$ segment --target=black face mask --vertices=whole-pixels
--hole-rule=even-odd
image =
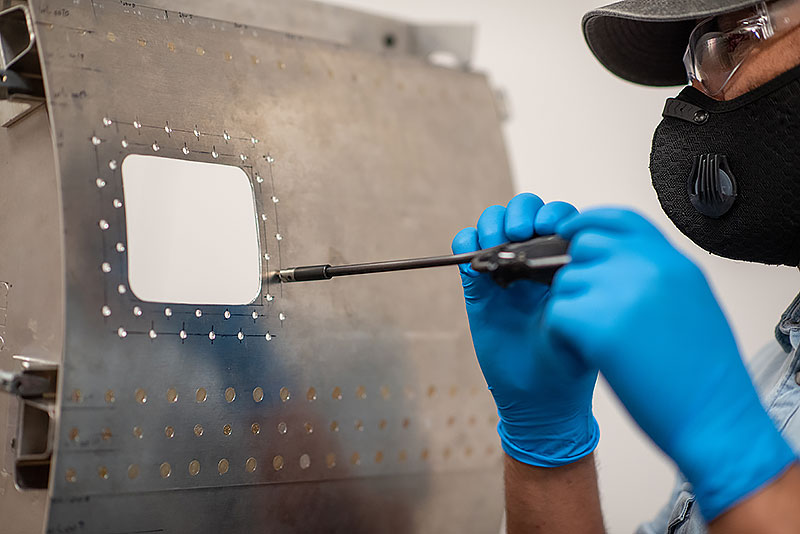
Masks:
[[[796,67],[764,85],[733,100],[717,101],[688,86],[674,99],[668,100],[663,113],[664,118],[654,133],[650,165],[652,182],[664,211],[677,227],[694,242],[710,252],[727,258],[764,263],[797,266],[800,262],[800,67]]]

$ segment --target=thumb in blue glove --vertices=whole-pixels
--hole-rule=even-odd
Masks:
[[[693,485],[702,513],[709,521],[778,475],[794,460],[794,455],[763,408],[743,364],[731,330],[700,269],[676,250],[648,221],[633,212],[617,209],[598,209],[572,218],[558,225],[558,234],[571,241],[572,262],[556,275],[543,323],[554,344],[582,359],[587,367],[599,368],[637,423],[676,464]]]
[[[540,329],[543,310],[550,297],[548,287],[532,281],[518,281],[505,289],[497,285],[489,275],[477,273],[466,264],[460,267],[472,339],[479,362],[498,409],[499,418],[498,431],[505,452],[514,459],[531,465],[553,467],[576,461],[590,453],[597,444],[599,433],[591,408],[593,389],[598,373],[563,351],[554,350]],[[536,195],[525,193],[512,198],[507,207],[495,206],[487,208],[480,217],[476,228],[463,229],[453,240],[453,253],[463,253],[488,248],[510,241],[523,241],[538,235],[552,234],[558,222],[578,212],[574,207],[562,202],[543,203]]]

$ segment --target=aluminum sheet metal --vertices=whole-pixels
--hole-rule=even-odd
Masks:
[[[487,204],[505,202],[511,194],[510,174],[493,93],[484,75],[432,66],[418,57],[378,52],[121,1],[31,0],[45,83],[56,173],[44,207],[61,215],[25,222],[45,226],[59,295],[49,301],[63,344],[54,456],[47,499],[46,532],[494,532],[502,516],[501,452],[495,430],[497,418],[471,346],[456,268],[369,276],[286,286],[265,280],[258,298],[247,306],[212,306],[143,302],[127,290],[126,225],[120,166],[128,154],[144,154],[241,166],[252,182],[259,217],[263,272],[310,263],[339,263],[442,254],[459,228],[472,224]],[[48,150],[36,163],[30,149],[3,155],[6,168],[21,174],[52,157]],[[47,127],[41,112],[4,133],[0,148],[11,150],[15,128]],[[32,239],[2,253],[41,260],[40,243]],[[17,526],[5,495],[0,505],[11,532],[30,532]]]

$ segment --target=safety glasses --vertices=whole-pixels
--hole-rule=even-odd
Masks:
[[[747,9],[706,19],[700,22],[692,31],[684,58],[684,62],[690,82],[698,82],[705,93],[711,96],[719,95],[745,60],[763,42],[780,36],[800,24],[800,0],[776,0],[771,2],[762,2]]]

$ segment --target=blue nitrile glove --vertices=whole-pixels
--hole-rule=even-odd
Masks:
[[[542,334],[540,327],[543,309],[549,298],[548,286],[527,280],[517,281],[504,290],[486,274],[477,273],[467,265],[461,265],[461,274],[473,343],[484,375],[498,408],[499,419],[498,430],[505,453],[517,460],[535,466],[553,467],[576,461],[593,451],[599,439],[599,431],[591,410],[593,390],[598,372],[586,367],[569,353],[555,351]],[[523,241],[538,235],[554,234],[556,223],[578,212],[575,208],[563,202],[553,202],[546,205],[535,195],[528,193],[516,196],[506,207],[498,206],[488,207],[480,217],[476,228],[463,229],[454,239],[453,252],[462,253],[491,247],[510,241]]]
[[[571,241],[572,262],[556,274],[545,314],[544,326],[555,345],[567,348],[591,367],[599,368],[635,420],[662,450],[673,459],[694,488],[703,516],[710,521],[783,472],[794,459],[794,455],[765,412],[742,362],[732,332],[701,270],[673,247],[653,225],[636,213],[618,209],[595,209],[558,224],[558,234]]]

